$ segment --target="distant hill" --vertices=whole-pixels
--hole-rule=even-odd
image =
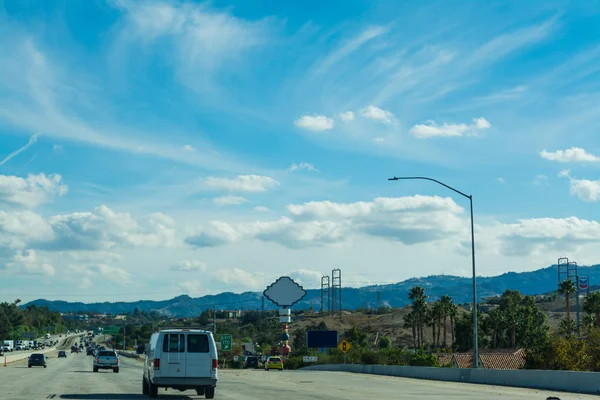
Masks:
[[[184,294],[169,300],[155,301],[143,300],[132,302],[114,302],[92,303],[53,301],[38,299],[24,305],[46,306],[50,309],[62,312],[92,312],[118,314],[134,311],[136,307],[141,311],[157,311],[162,314],[175,317],[197,316],[204,310],[214,305],[219,309],[261,309],[262,293],[257,292],[235,293],[227,292],[214,295],[193,298]],[[382,304],[392,307],[401,307],[409,303],[407,295],[411,287],[419,285],[424,287],[429,300],[436,300],[445,294],[450,295],[456,303],[466,303],[471,301],[471,278],[443,275],[433,275],[426,277],[409,279],[395,284],[377,285],[355,288],[342,288],[343,309],[356,309],[362,307],[376,307],[377,293],[379,291]],[[557,266],[552,266],[535,271],[520,273],[510,272],[494,277],[477,277],[478,300],[501,294],[507,289],[518,290],[523,294],[532,295],[555,291],[557,284]],[[307,290],[307,296],[292,308],[307,309],[312,306],[317,311],[320,307],[320,290]],[[600,281],[600,265],[579,267],[579,275],[589,275],[592,286]],[[269,301],[265,299],[265,309],[277,308]]]

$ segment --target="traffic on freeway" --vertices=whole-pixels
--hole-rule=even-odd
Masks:
[[[501,398],[530,400],[557,397],[561,399],[592,399],[596,396],[547,392],[537,390],[443,382],[337,372],[309,371],[284,371],[275,374],[259,369],[233,370],[219,370],[213,358],[217,356],[210,332],[187,330],[168,330],[154,334],[149,347],[149,360],[124,357],[118,358],[119,374],[115,374],[112,364],[109,369],[95,369],[99,362],[96,356],[87,356],[84,351],[59,359],[57,351],[45,355],[46,368],[28,368],[28,360],[22,360],[10,363],[0,370],[0,398],[4,400],[47,399],[142,399],[152,397],[168,399],[192,399],[199,398],[248,399],[283,398],[292,400],[309,399],[363,399],[367,398],[388,399],[476,399]],[[70,337],[64,345],[69,346],[79,341],[77,337]],[[112,353],[108,350],[99,350],[99,354]],[[102,348],[98,343],[93,347]]]

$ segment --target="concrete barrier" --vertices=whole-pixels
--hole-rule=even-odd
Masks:
[[[122,356],[129,358],[139,359],[141,358],[139,354],[121,351],[118,351],[118,353],[121,357]]]
[[[336,364],[324,364],[305,367],[301,370],[334,371],[383,375],[409,378],[492,385],[528,388],[535,389],[552,390],[577,393],[600,394],[600,373],[592,372],[564,371],[529,370],[507,370],[419,367],[384,365]]]

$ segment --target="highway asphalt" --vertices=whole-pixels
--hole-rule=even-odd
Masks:
[[[313,399],[325,400],[340,399],[358,400],[371,399],[461,399],[479,399],[544,400],[551,396],[556,396],[562,400],[583,399],[596,399],[597,396],[547,392],[535,390],[419,380],[391,377],[333,372],[307,371],[266,371],[260,370],[221,370],[215,399],[245,400],[284,399],[288,400]],[[120,374],[108,370],[92,373],[92,357],[83,354],[69,353],[67,359],[50,358],[46,369],[39,367],[27,368],[26,360],[12,363],[7,367],[0,367],[0,399],[5,400],[44,399],[79,399],[88,400],[147,399],[141,394],[142,372],[142,362],[121,357]],[[161,389],[158,397],[166,399],[199,399],[194,391],[181,392]]]

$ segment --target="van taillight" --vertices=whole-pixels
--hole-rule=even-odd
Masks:
[[[156,358],[155,358],[153,362],[154,370],[159,370],[160,368],[160,359]]]
[[[218,359],[213,359],[212,362],[212,369],[218,369]]]

